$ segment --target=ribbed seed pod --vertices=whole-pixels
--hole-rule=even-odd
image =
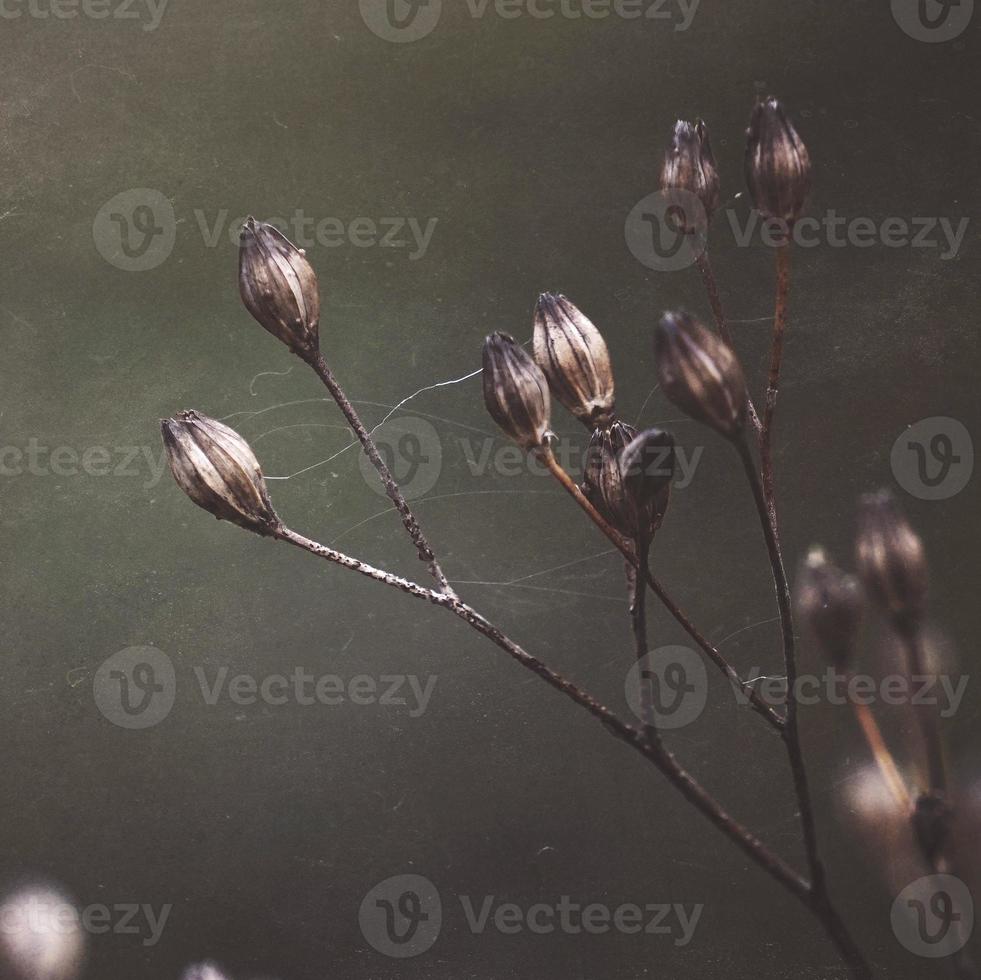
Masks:
[[[865,495],[860,501],[856,553],[857,568],[868,594],[900,629],[913,629],[921,624],[925,613],[928,577],[928,569],[922,541],[906,520],[889,491],[883,490],[877,493]]]
[[[811,183],[811,163],[806,147],[787,117],[780,102],[771,96],[755,105],[747,134],[746,159],[746,180],[754,205],[763,217],[777,219],[791,226],[801,215]]]
[[[545,445],[550,423],[550,402],[548,385],[544,375],[532,358],[511,336],[498,332],[487,337],[483,349],[483,389],[485,404],[491,416],[506,433],[526,450]]]
[[[669,312],[664,315],[655,331],[654,347],[657,373],[662,389],[672,402],[693,418],[709,425],[728,438],[733,439],[741,432],[745,422],[747,407],[747,390],[742,369],[734,353],[726,343],[688,314],[680,312]]]
[[[319,350],[320,299],[317,278],[303,250],[296,247],[274,227],[249,217],[242,229],[239,258],[239,284],[241,297],[247,309],[262,326],[296,353],[309,356]]]
[[[821,547],[812,547],[802,564],[798,578],[796,601],[799,616],[810,628],[827,658],[839,669],[845,669],[851,665],[855,657],[856,639],[863,611],[864,601],[858,580],[832,564]]]
[[[193,502],[222,520],[227,520],[260,534],[270,535],[283,526],[272,506],[259,463],[247,442],[236,432],[218,421],[193,411],[184,411],[174,418],[161,421],[161,427],[169,465],[175,480]]]
[[[535,360],[544,373],[554,396],[589,429],[608,426],[613,419],[615,404],[614,382],[607,346],[600,332],[584,314],[562,294],[541,293],[536,306],[534,320],[533,348]]]
[[[720,179],[705,124],[698,118],[694,123],[678,119],[673,129],[671,143],[666,151],[660,179],[661,188],[669,202],[677,205],[673,213],[684,218],[681,229],[687,233],[703,232],[720,204]],[[701,203],[705,221],[701,215],[689,215],[685,195],[693,195]]]

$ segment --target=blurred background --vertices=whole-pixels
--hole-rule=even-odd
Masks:
[[[751,234],[742,176],[743,134],[756,94],[772,92],[785,101],[815,163],[810,215],[852,223],[794,249],[790,323],[775,449],[787,562],[793,568],[814,540],[850,565],[857,495],[889,485],[928,545],[936,642],[967,692],[943,723],[965,800],[977,782],[978,501],[972,442],[978,436],[978,21],[971,0],[919,20],[915,3],[699,2],[555,3],[191,0],[7,0],[0,17],[0,241],[0,435],[3,633],[0,654],[0,879],[59,882],[80,909],[108,908],[104,929],[88,925],[85,978],[172,978],[207,957],[238,978],[844,977],[844,969],[814,919],[695,813],[649,765],[450,615],[197,511],[165,473],[157,420],[189,407],[228,421],[256,448],[279,514],[298,531],[420,581],[426,573],[317,379],[248,316],[237,297],[237,228],[245,215],[274,219],[306,249],[323,287],[323,351],[367,422],[377,424],[413,392],[377,433],[458,591],[521,643],[630,719],[624,686],[632,655],[622,564],[558,488],[511,450],[484,411],[477,372],[484,334],[501,329],[527,341],[537,293],[562,290],[602,329],[612,351],[623,418],[671,427],[695,466],[675,495],[652,558],[658,575],[744,676],[781,675],[778,626],[759,527],[731,448],[678,413],[655,388],[650,330],[667,307],[710,314],[696,269],[659,269],[656,254],[628,245],[637,206],[652,193],[674,119],[704,117],[722,173],[724,204],[714,223],[710,250],[743,363],[760,391],[772,317],[773,253]],[[801,717],[832,893],[882,977],[946,977],[945,965],[909,952],[889,917],[899,890],[916,875],[854,779],[870,759],[847,707],[819,703]],[[780,740],[709,671],[705,707],[667,742],[715,795],[787,860],[804,867],[792,789]],[[583,906],[666,905],[661,933],[501,931],[492,918],[502,904],[558,906],[563,896]],[[413,957],[396,957],[377,918],[409,874],[428,910]],[[254,688],[297,670],[334,685],[332,703]],[[554,425],[573,472],[587,433],[557,406]],[[651,647],[690,644],[664,611],[652,605]],[[886,637],[870,629],[866,667],[877,675],[895,668]],[[900,755],[909,723],[903,707],[875,707]],[[924,447],[931,480],[918,477],[911,440]],[[823,669],[805,645],[803,670]],[[467,916],[491,909],[482,932]]]

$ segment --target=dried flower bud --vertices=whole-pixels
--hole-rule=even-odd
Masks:
[[[678,205],[672,211],[681,222],[679,229],[688,233],[702,232],[719,206],[720,196],[720,180],[705,124],[698,118],[694,124],[681,120],[676,121],[669,147],[666,152],[660,180],[661,188],[670,204]],[[686,195],[692,195],[701,202],[703,214],[690,215],[691,207],[686,208]]]
[[[540,295],[535,311],[533,347],[535,360],[545,374],[552,392],[561,403],[590,429],[608,426],[612,420],[615,404],[613,376],[607,346],[600,332],[582,312],[564,296],[547,292]]]
[[[807,149],[785,114],[781,103],[772,96],[755,104],[747,135],[746,160],[746,179],[754,205],[764,218],[774,218],[791,226],[800,216],[810,187],[811,167]]]
[[[662,388],[672,402],[693,418],[709,425],[728,438],[735,438],[741,431],[745,422],[748,395],[742,369],[734,353],[726,343],[688,314],[680,312],[669,312],[663,316],[655,332],[654,345],[657,373]]]
[[[550,405],[548,385],[544,375],[532,358],[511,336],[498,332],[487,337],[483,349],[483,390],[486,407],[497,424],[522,447],[530,449],[544,445],[549,431]]]
[[[259,463],[247,442],[232,429],[215,420],[192,411],[186,411],[160,423],[170,468],[178,484],[194,503],[213,514],[216,518],[227,520],[260,534],[274,534],[282,525],[271,504]]]
[[[863,597],[857,578],[845,573],[830,562],[822,547],[813,547],[801,565],[796,596],[797,608],[802,620],[809,625],[823,651],[837,668],[846,669],[854,659],[856,638],[863,610]]]
[[[298,249],[273,226],[249,217],[242,229],[239,258],[239,283],[242,300],[250,313],[264,328],[283,342],[295,353],[310,355],[319,349],[320,298],[317,278],[302,249]]]
[[[923,545],[899,509],[889,491],[884,490],[877,493],[865,495],[860,502],[856,557],[858,570],[869,595],[903,631],[917,627],[921,624],[925,612],[928,572]]]
[[[674,455],[675,443],[672,433],[656,428],[651,428],[641,432],[632,439],[618,456],[621,478],[624,485],[629,488],[636,499],[645,502],[653,501],[672,481],[675,459]]]

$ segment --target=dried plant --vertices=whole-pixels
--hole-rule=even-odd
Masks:
[[[680,763],[659,732],[648,676],[640,672],[642,726],[629,725],[583,689],[522,648],[457,594],[373,440],[319,350],[319,293],[315,273],[304,255],[273,228],[249,218],[243,232],[240,262],[240,294],[251,316],[313,369],[330,392],[378,473],[433,581],[430,585],[403,578],[310,539],[285,525],[274,512],[257,459],[243,439],[224,425],[193,411],[162,422],[169,462],[177,483],[195,503],[222,519],[289,544],[449,611],[595,718],[605,730],[645,758],[726,837],[806,907],[822,925],[854,978],[870,978],[871,966],[829,892],[799,730],[796,644],[791,597],[778,527],[771,448],[788,312],[790,229],[801,213],[812,177],[808,152],[780,104],[772,97],[756,104],[747,136],[746,175],[753,202],[763,216],[782,225],[786,233],[776,251],[775,318],[762,413],[758,412],[736,353],[705,248],[709,221],[719,202],[719,176],[704,122],[676,123],[660,179],[679,232],[698,237],[697,259],[717,328],[714,333],[684,311],[665,312],[654,332],[654,364],[662,389],[676,406],[723,437],[735,450],[757,510],[773,580],[780,623],[787,693],[784,705],[773,706],[742,678],[673,600],[649,568],[650,545],[667,511],[673,467],[673,437],[657,428],[638,433],[617,418],[609,353],[599,329],[564,296],[543,292],[534,311],[533,356],[505,333],[488,336],[483,349],[483,389],[487,410],[505,433],[545,465],[585,514],[625,557],[635,657],[647,656],[646,595],[650,591],[783,742],[793,780],[807,867],[799,872],[726,811]],[[926,567],[922,545],[887,494],[877,494],[862,501],[856,560],[865,594],[901,638],[908,674],[923,673]],[[915,708],[926,766],[913,783],[901,773],[870,710],[856,703],[853,710],[896,809],[918,844],[926,871],[949,872],[958,866],[950,831],[954,808],[937,721],[930,707]],[[801,565],[797,609],[832,665],[848,672],[857,654],[857,630],[866,602],[859,580],[835,568],[821,549],[815,547]],[[591,431],[581,487],[564,470],[550,448],[550,394]],[[973,967],[961,953],[955,965],[961,976],[974,976]],[[697,213],[684,212],[689,200],[698,201]]]

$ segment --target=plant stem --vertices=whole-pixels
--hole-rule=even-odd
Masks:
[[[894,757],[887,747],[877,722],[869,706],[852,701],[852,706],[858,723],[863,733],[872,755],[876,762],[889,789],[897,803],[912,812],[913,803],[909,791],[896,765]]]
[[[775,729],[782,731],[785,723],[784,718],[756,692],[754,688],[742,679],[721,653],[705,638],[652,574],[649,568],[637,569],[644,577],[648,585],[673,617],[728,679],[733,688],[742,691],[751,706]],[[546,466],[563,487],[603,533],[636,569],[637,563],[621,535],[605,521],[558,462],[550,451],[544,450],[538,454]]]
[[[647,737],[653,743],[659,741],[653,698],[653,681],[649,676],[645,677],[644,665],[649,652],[646,617],[646,602],[647,584],[638,569],[647,569],[650,544],[648,540],[639,537],[635,542],[638,568],[633,568],[628,580],[630,595],[630,609],[635,655],[638,665],[638,685],[641,715]]]
[[[776,248],[776,292],[774,321],[769,369],[760,442],[761,462],[764,495],[771,518],[772,523],[776,524],[776,513],[772,451],[772,438],[773,422],[780,382],[780,375],[785,339],[790,279],[790,243],[785,243]]]
[[[792,613],[791,593],[782,557],[777,528],[768,509],[759,475],[746,438],[737,437],[734,443],[738,451],[752,490],[764,536],[773,578],[781,626],[785,670],[787,682],[787,702],[786,725],[783,732],[800,810],[800,817],[813,888],[819,892],[824,886],[824,869],[818,853],[815,826],[806,770],[803,760],[798,730],[797,671]]]
[[[771,568],[780,619],[787,686],[787,707],[785,727],[782,731],[800,813],[800,820],[811,881],[812,901],[816,910],[855,976],[870,976],[870,972],[862,954],[831,902],[827,887],[825,870],[819,853],[814,812],[799,733],[797,686],[797,669],[791,593],[783,560],[775,511],[768,505],[761,480],[746,438],[741,436],[734,441],[752,491],[765,541]]]
[[[327,388],[359,440],[366,454],[378,473],[389,497],[392,501],[417,549],[420,559],[427,562],[430,572],[440,591],[449,595],[454,594],[427,540],[392,474],[379,452],[376,444],[353,406],[340,386],[323,356],[319,351],[304,357]]]
[[[916,716],[927,764],[928,790],[945,798],[947,792],[947,778],[943,744],[936,716],[931,705],[925,703],[915,706],[914,712]],[[908,664],[907,670],[910,678],[927,677],[927,670],[922,630],[916,625],[902,631],[902,639],[906,652]]]
[[[735,349],[732,335],[722,305],[713,269],[710,262],[707,247],[696,255],[696,265],[701,275],[719,334],[729,347]],[[747,414],[759,440],[762,432],[762,424],[751,396],[747,395]]]

